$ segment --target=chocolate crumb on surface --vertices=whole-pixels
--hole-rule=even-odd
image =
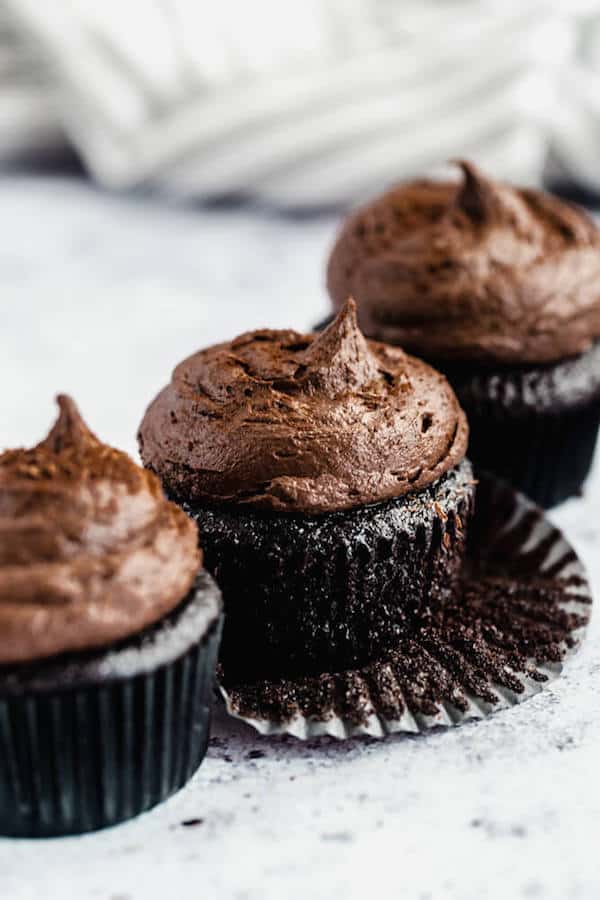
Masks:
[[[482,476],[478,489],[466,569],[454,599],[440,607],[431,606],[422,618],[400,636],[397,648],[365,666],[340,672],[241,685],[228,683],[226,670],[219,673],[233,714],[249,720],[266,720],[283,725],[301,716],[311,724],[339,718],[351,728],[364,726],[373,715],[391,724],[408,712],[414,717],[437,717],[442,707],[455,711],[457,721],[475,702],[479,710],[488,712],[502,705],[500,701],[510,695],[515,703],[527,695],[523,678],[541,686],[579,641],[581,629],[588,623],[591,600],[583,569],[558,530],[549,525],[540,510],[501,482]]]

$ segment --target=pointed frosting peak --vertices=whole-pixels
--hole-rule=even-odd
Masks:
[[[464,178],[456,197],[456,204],[475,224],[484,224],[497,221],[501,217],[502,209],[502,200],[497,186],[485,177],[479,169],[471,162],[464,160],[456,160],[455,164],[461,168]]]
[[[29,479],[76,482],[86,480],[104,478],[125,483],[133,490],[139,489],[147,480],[145,473],[124,453],[101,442],[85,423],[73,399],[69,395],[59,394],[56,399],[60,412],[47,437],[32,447],[5,451],[0,457],[0,468],[5,478],[23,476]]]
[[[401,183],[353,213],[343,226],[328,261],[327,286],[337,312],[350,294],[356,298],[360,325],[366,336],[434,360],[472,361],[518,365],[555,362],[585,352],[600,335],[600,229],[582,209],[542,191],[494,181],[471,162],[459,159],[460,182],[417,179]]]
[[[345,391],[366,386],[376,378],[378,373],[378,366],[358,325],[355,301],[350,296],[330,325],[316,337],[303,353],[301,367],[303,372],[298,381],[320,390],[329,396],[334,397]]]
[[[155,476],[136,465],[126,454],[101,442],[86,426],[70,396],[58,396],[59,416],[47,438],[33,447],[7,450],[0,457],[0,665],[25,662],[100,646],[108,646],[153,624],[174,609],[189,591],[200,565],[197,528],[182,510],[167,501]]]
[[[48,435],[39,446],[58,453],[69,447],[80,447],[99,443],[98,438],[88,427],[82,417],[75,402],[69,395],[59,394],[56,399],[59,409],[59,414],[55,423]]]
[[[476,165],[466,160],[456,160],[455,164],[461,168],[464,178],[455,199],[455,205],[464,212],[473,224],[481,226],[490,225],[507,224],[523,229],[532,228],[532,219],[525,204],[510,187],[497,183],[486,177]]]
[[[177,365],[171,380],[149,407],[139,429],[140,452],[145,465],[158,474],[169,494],[190,502],[240,504],[279,512],[321,514],[384,501],[428,485],[463,459],[467,438],[466,420],[448,383],[424,363],[405,354],[401,349],[366,341],[358,327],[355,301],[346,298],[335,320],[321,334],[305,334],[290,330],[259,330],[199,351]]]

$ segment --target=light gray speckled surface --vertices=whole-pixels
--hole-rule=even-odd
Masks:
[[[262,739],[244,727],[217,721],[208,757],[190,785],[163,807],[131,823],[98,835],[44,842],[0,840],[0,896],[5,900],[140,900],[214,898],[264,900],[367,897],[439,900],[595,900],[600,894],[600,791],[597,773],[600,745],[600,627],[594,618],[583,652],[570,663],[564,676],[547,691],[525,704],[480,723],[423,737],[306,745]],[[5,227],[0,253],[2,296],[0,303],[0,446],[32,443],[45,432],[54,413],[50,399],[57,390],[72,391],[95,430],[106,440],[135,452],[134,434],[145,405],[180,358],[200,345],[258,325],[307,327],[325,310],[321,268],[334,219],[288,221],[253,212],[174,210],[152,201],[125,201],[103,195],[81,182],[11,176],[0,181],[0,199]],[[600,474],[597,468],[584,501],[573,501],[553,513],[588,565],[596,593],[600,588]]]

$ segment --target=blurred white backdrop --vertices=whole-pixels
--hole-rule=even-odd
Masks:
[[[14,156],[20,139],[25,146],[54,141],[58,127],[82,155],[91,173],[103,184],[117,188],[151,184],[179,195],[209,197],[242,193],[281,206],[308,207],[353,201],[398,178],[434,170],[454,155],[471,156],[495,175],[530,183],[540,180],[549,156],[562,174],[590,188],[600,189],[600,3],[596,0],[403,0],[310,0],[292,5],[271,0],[203,2],[190,0],[80,0],[48,5],[35,0],[0,0],[0,120],[8,126],[0,140],[0,153]],[[27,116],[15,100],[15,89],[29,89]]]

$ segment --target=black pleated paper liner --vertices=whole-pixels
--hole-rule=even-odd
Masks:
[[[44,837],[81,833],[117,824],[155,806],[185,785],[202,761],[208,741],[216,661],[222,621],[220,593],[210,575],[201,571],[192,591],[174,612],[153,627],[111,649],[79,654],[36,665],[0,670],[0,833],[9,836]]]
[[[587,351],[575,357],[544,365],[511,367],[489,370],[470,364],[448,363],[439,366],[451,383],[468,418],[470,427],[469,455],[477,467],[488,470],[505,479],[541,506],[551,507],[568,498],[579,494],[592,464],[600,421],[600,341],[596,341]]]
[[[460,577],[474,492],[471,464],[466,460],[424,489],[385,502],[327,514],[291,516],[257,511],[183,505],[184,510],[197,522],[206,564],[222,590],[226,614],[220,657],[233,679],[236,670],[244,680],[343,670],[394,646],[398,635],[435,597],[447,597]]]
[[[495,416],[489,409],[479,410],[461,395],[460,385],[452,384],[468,416],[470,429],[469,456],[480,466],[496,473],[543,507],[550,508],[571,497],[580,495],[593,461],[600,422],[600,401],[596,400],[569,410],[553,413],[546,411],[540,413],[530,412],[525,419],[512,419],[500,408]]]
[[[398,732],[420,732],[439,725],[457,725],[521,702],[540,691],[561,672],[565,659],[579,647],[591,609],[591,594],[584,567],[560,531],[547,520],[540,508],[502,482],[483,474],[477,489],[475,517],[471,524],[468,560],[460,591],[452,603],[436,610],[400,641],[397,649],[364,667],[320,676],[242,685],[228,683],[226,671],[219,670],[220,689],[229,713],[265,734],[290,734],[300,738],[328,735],[339,738],[367,735],[379,737]]]

